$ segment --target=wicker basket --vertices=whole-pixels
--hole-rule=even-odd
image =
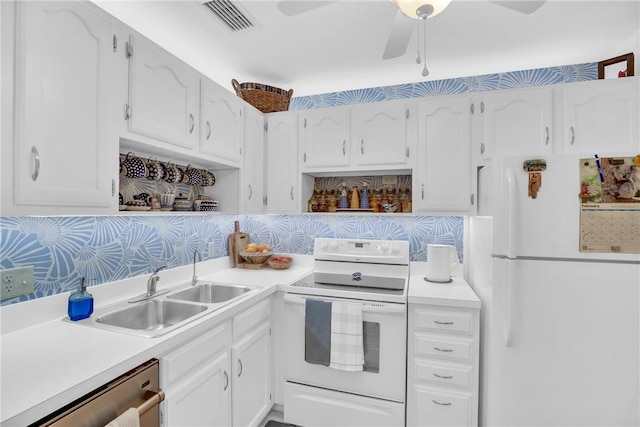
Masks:
[[[236,80],[232,78],[232,84],[235,91],[238,96],[264,113],[288,111],[290,102],[293,92],[293,88],[287,91],[279,88],[258,83],[240,83]]]

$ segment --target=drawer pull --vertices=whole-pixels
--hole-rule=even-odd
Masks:
[[[229,385],[229,379],[227,371],[225,369],[224,373],[225,383],[223,390],[224,391],[226,391]]]
[[[439,402],[434,399],[431,401],[435,404],[442,406],[450,406],[453,404],[450,402]]]
[[[452,352],[455,350],[451,349],[442,349],[437,347],[433,347],[434,349],[435,350],[441,352]]]
[[[437,373],[433,373],[433,377],[434,376],[441,379],[452,379],[453,377],[449,375],[450,376],[446,376],[440,375]]]
[[[434,323],[440,325],[454,325],[454,322],[450,321],[444,322],[435,320]]]

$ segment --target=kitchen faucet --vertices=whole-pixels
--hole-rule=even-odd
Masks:
[[[159,271],[160,271],[167,268],[166,264],[165,266],[160,267],[155,270],[149,278],[147,284],[147,292],[146,296],[149,297],[156,295],[156,285],[160,278],[158,275]]]
[[[191,283],[194,287],[197,283],[198,279],[196,273],[196,256],[197,254],[198,261],[202,261],[201,253],[197,250],[194,251],[193,262],[193,275]]]

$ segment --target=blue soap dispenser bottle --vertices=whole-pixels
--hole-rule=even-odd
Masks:
[[[68,312],[69,318],[73,321],[75,321],[87,318],[93,313],[93,296],[88,292],[86,290],[85,278],[82,278],[79,290],[74,292],[69,296],[68,305]]]

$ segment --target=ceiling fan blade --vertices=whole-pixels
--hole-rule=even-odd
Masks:
[[[491,2],[504,7],[523,13],[528,14],[532,13],[539,9],[547,0],[496,0]]]
[[[277,7],[284,15],[289,16],[293,16],[313,10],[335,2],[336,0],[317,1],[315,0],[282,0],[277,3]]]
[[[416,21],[407,17],[398,9],[393,24],[382,58],[384,60],[395,58],[404,55],[407,49],[413,30],[416,25]]]

